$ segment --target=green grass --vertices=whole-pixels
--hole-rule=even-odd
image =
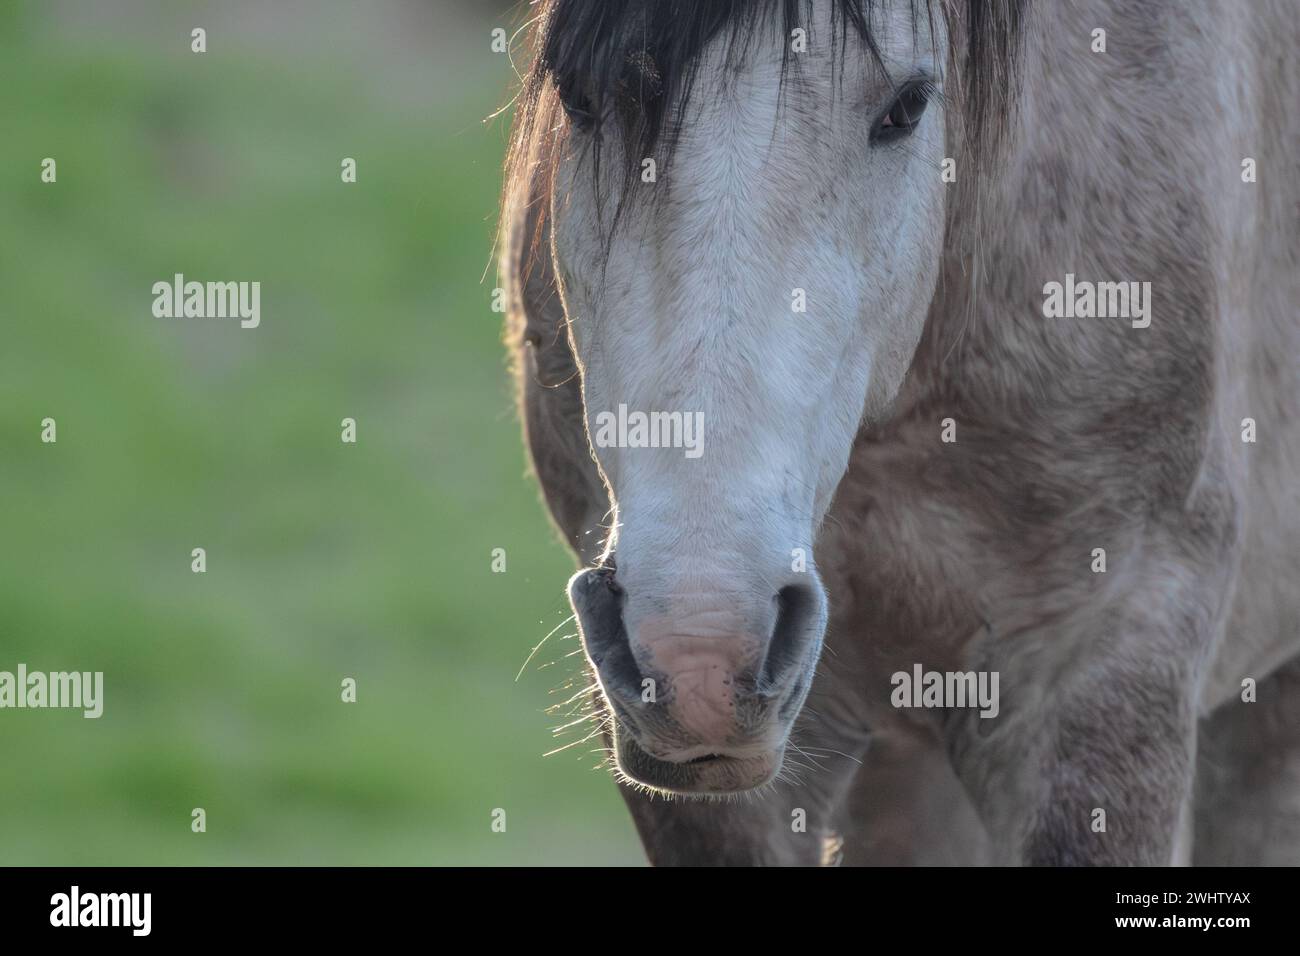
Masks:
[[[356,26],[324,16],[287,49],[230,38],[211,14],[209,54],[189,54],[186,18],[102,37],[29,2],[0,13],[0,80],[6,105],[0,181],[0,668],[103,670],[106,713],[95,721],[70,711],[0,711],[0,862],[7,864],[637,863],[642,859],[621,801],[586,746],[549,758],[552,691],[577,671],[566,627],[517,683],[515,676],[533,644],[568,615],[561,589],[572,560],[553,537],[526,469],[484,270],[489,258],[504,130],[481,122],[508,89],[508,65],[486,54],[489,24],[459,6],[427,57],[416,34],[388,50],[372,35],[347,48]],[[178,272],[195,279],[261,281],[262,324],[153,318],[151,285]],[[340,442],[340,419],[358,419],[358,444]],[[357,184],[340,182],[341,157],[358,159]],[[57,159],[58,183],[40,183],[40,161]],[[40,421],[57,419],[58,443],[40,443]],[[358,703],[340,702],[342,678],[358,680]],[[190,832],[191,808],[207,810],[207,833]],[[193,547],[207,549],[207,573],[190,572]],[[490,554],[505,547],[508,573],[491,574]],[[505,834],[489,827],[496,807],[508,811]]]

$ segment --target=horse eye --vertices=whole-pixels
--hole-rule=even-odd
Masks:
[[[901,138],[909,134],[917,125],[928,103],[932,91],[929,83],[914,83],[903,89],[885,114],[878,122],[872,136],[873,142],[887,142]]]

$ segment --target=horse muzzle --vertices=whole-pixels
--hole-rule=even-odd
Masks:
[[[585,650],[614,719],[613,742],[619,769],[630,778],[653,789],[686,794],[723,794],[753,789],[771,780],[780,769],[789,731],[809,690],[825,624],[825,596],[814,574],[782,587],[766,608],[736,608],[741,590],[713,596],[708,591],[654,600],[655,613],[640,615],[630,631],[625,620],[627,597],[612,566],[581,571],[570,580],[568,589]]]

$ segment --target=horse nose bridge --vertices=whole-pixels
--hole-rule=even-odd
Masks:
[[[669,558],[659,562],[644,575],[632,574],[620,579],[627,592],[625,616],[629,633],[635,642],[647,646],[677,639],[694,640],[707,644],[719,644],[742,637],[760,636],[769,632],[775,611],[767,581],[770,576],[755,568],[743,567],[724,559],[713,565],[705,562],[692,562],[681,565]]]
[[[727,603],[744,610],[752,601],[765,601],[793,575],[811,566],[812,530],[806,501],[773,496],[758,497],[736,493],[743,486],[738,478],[725,495],[699,494],[700,483],[688,487],[685,497],[636,499],[630,506],[620,503],[615,544],[620,580],[635,598],[653,598],[662,605],[671,601],[682,614]]]

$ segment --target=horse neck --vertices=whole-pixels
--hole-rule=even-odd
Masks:
[[[951,184],[942,264],[930,313],[898,406],[902,411],[939,405],[977,417],[1048,416],[1062,410],[1076,411],[1079,393],[1090,395],[1089,414],[1100,418],[1124,404],[1184,392],[1192,375],[1208,378],[1205,357],[1213,354],[1213,275],[1208,267],[1223,219],[1207,202],[1206,170],[1216,168],[1213,147],[1186,134],[1196,127],[1194,104],[1213,102],[1215,77],[1204,68],[1210,52],[1197,34],[1217,35],[1203,14],[1163,18],[1135,0],[1091,0],[1073,7],[1051,5],[1050,18],[1032,4],[1020,64],[1023,79],[1008,134],[995,155],[958,157],[958,182]],[[1155,320],[1150,328],[1129,330],[1114,319],[1049,319],[1044,314],[1044,285],[1072,273],[1089,281],[1135,282],[1156,279]],[[1112,30],[1109,54],[1092,53],[1088,40],[1093,25],[1126,20],[1143,23],[1141,50],[1126,48],[1134,32]]]

